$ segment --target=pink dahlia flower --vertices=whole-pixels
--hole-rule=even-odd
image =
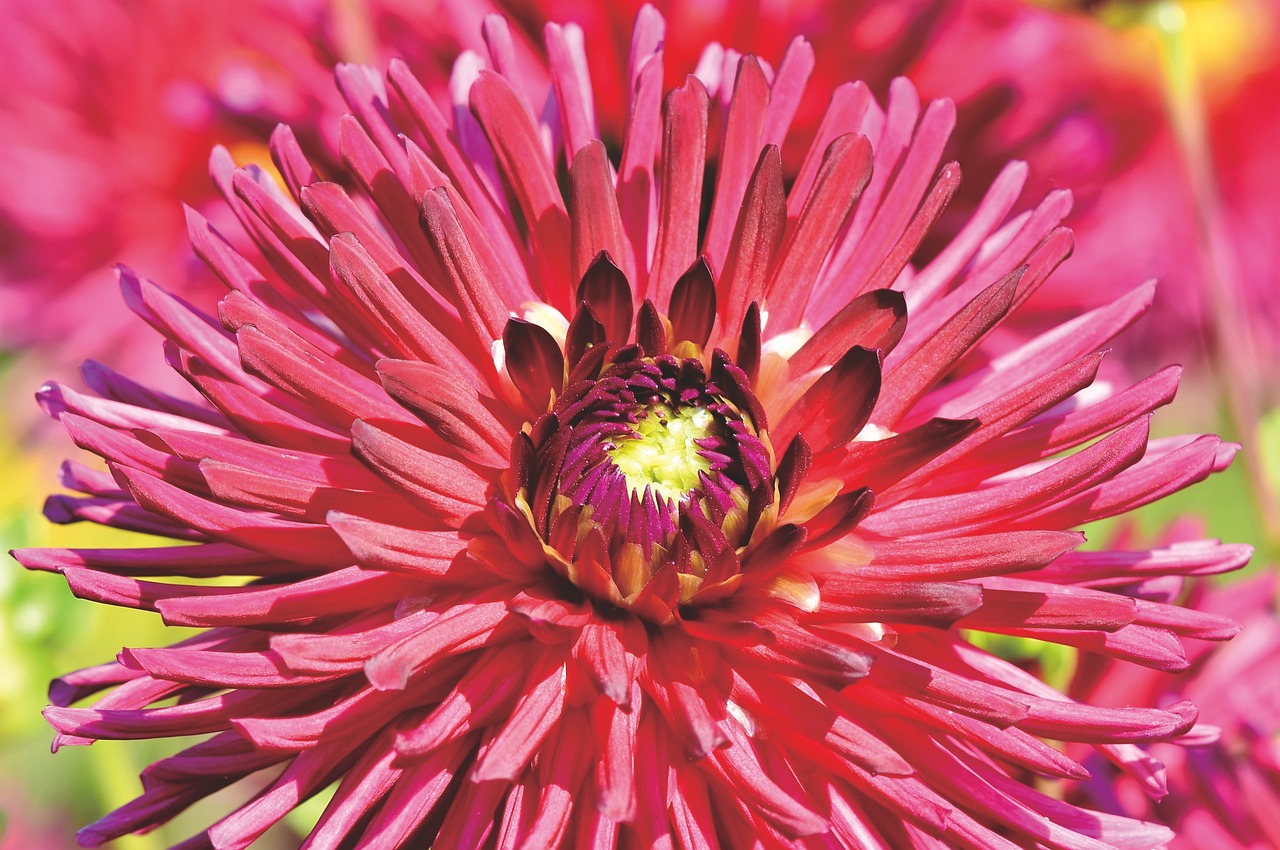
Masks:
[[[816,139],[787,188],[779,151],[808,78],[808,45],[797,40],[773,75],[750,55],[663,92],[663,19],[646,7],[632,36],[628,120],[618,160],[598,141],[584,45],[550,27],[551,109],[527,98],[507,74],[514,60],[503,20],[487,19],[488,57],[461,60],[450,121],[401,62],[386,77],[348,64],[336,72],[351,113],[340,121],[342,183],[319,178],[285,127],[272,136],[273,159],[286,186],[216,150],[212,176],[262,260],[247,259],[201,214],[187,212],[193,248],[229,290],[211,316],[123,268],[125,301],[164,338],[165,359],[199,396],[162,395],[102,366],[88,371],[91,394],[46,384],[39,401],[108,471],[70,462],[45,512],[55,521],[94,521],[172,538],[165,548],[19,551],[25,566],[60,572],[82,598],[158,612],[168,623],[206,629],[171,647],[125,649],[116,660],[55,681],[48,715],[59,746],[108,739],[211,735],[145,770],[142,795],[80,833],[88,846],[152,826],[242,778],[255,796],[181,847],[245,847],[302,800],[337,784],[305,847],[495,846],[1158,847],[1170,838],[1166,827],[1077,808],[1036,790],[1034,777],[1085,780],[1086,768],[1044,740],[1084,743],[1106,754],[1184,733],[1197,718],[1192,705],[1100,707],[1074,700],[966,640],[973,630],[1028,636],[1162,670],[1185,666],[1183,638],[1224,639],[1236,631],[1226,619],[1111,591],[1141,579],[1236,568],[1248,549],[1211,542],[1127,551],[1080,551],[1077,525],[1146,504],[1226,466],[1235,450],[1212,436],[1148,439],[1148,417],[1174,395],[1178,370],[1163,370],[1130,387],[1092,384],[1106,344],[1151,303],[1147,285],[993,359],[982,340],[1029,297],[1071,249],[1059,199],[1009,219],[1027,173],[1016,163],[1001,173],[961,233],[922,268],[908,261],[960,181],[959,166],[940,160],[955,116],[947,100],[922,106],[911,84],[895,81],[883,107],[857,82],[836,88]]]
[[[1251,850],[1280,847],[1276,815],[1280,808],[1280,750],[1276,741],[1280,728],[1280,622],[1276,610],[1277,578],[1272,571],[1226,588],[1196,587],[1187,603],[1200,611],[1232,618],[1245,627],[1241,638],[1219,652],[1193,653],[1189,670],[1176,676],[1144,670],[1141,675],[1093,656],[1082,664],[1072,690],[1079,697],[1114,704],[1138,700],[1159,705],[1192,698],[1202,711],[1198,731],[1178,741],[1142,747],[1161,769],[1150,780],[1167,786],[1168,794],[1154,798],[1143,793],[1133,777],[1117,778],[1110,766],[1096,765],[1094,781],[1080,786],[1079,793],[1105,809],[1166,823],[1178,833],[1168,846],[1173,850]],[[1175,585],[1163,588],[1165,599],[1176,594]]]

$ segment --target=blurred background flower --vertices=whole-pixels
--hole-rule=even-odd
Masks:
[[[1193,650],[1190,669],[1177,677],[1149,670],[1133,671],[1095,656],[1082,658],[1070,691],[1074,697],[1110,705],[1167,704],[1190,698],[1201,710],[1197,728],[1184,740],[1141,747],[1165,767],[1159,781],[1169,789],[1163,799],[1153,800],[1135,779],[1097,757],[1086,761],[1094,780],[1071,793],[1072,798],[1112,812],[1164,823],[1177,833],[1170,850],[1239,850],[1280,847],[1280,828],[1275,819],[1280,807],[1280,622],[1276,608],[1277,575],[1271,569],[1223,588],[1201,583],[1193,588],[1186,602],[1198,610],[1233,619],[1245,628],[1239,638],[1212,651]],[[1187,528],[1175,529],[1167,537],[1178,538]]]
[[[190,254],[182,205],[215,215],[217,192],[207,174],[212,146],[221,143],[243,158],[267,162],[269,133],[281,121],[298,128],[301,143],[322,162],[337,157],[336,120],[341,104],[332,82],[332,68],[339,60],[384,63],[392,56],[403,56],[443,88],[452,59],[463,47],[478,46],[485,3],[416,4],[381,0],[338,2],[323,0],[237,0],[216,4],[187,0],[6,0],[0,52],[6,84],[0,94],[0,323],[0,348],[64,368],[82,357],[110,354],[111,366],[131,374],[167,377],[157,366],[153,337],[139,338],[116,291],[111,265],[126,260],[145,273],[167,281],[195,303],[205,305],[217,294],[208,270]],[[526,48],[519,53],[536,75],[536,65]]]
[[[1272,162],[1280,134],[1280,5],[1269,0],[1187,0],[1181,3],[1035,3],[1010,0],[881,0],[742,3],[668,4],[668,83],[715,56],[701,52],[708,40],[778,63],[793,34],[807,34],[818,57],[811,94],[848,79],[866,79],[880,96],[896,73],[910,74],[925,96],[950,95],[960,106],[953,153],[965,163],[966,181],[941,225],[951,238],[1009,157],[1031,163],[1030,199],[1053,187],[1073,191],[1076,252],[1022,314],[1033,330],[1148,277],[1162,281],[1155,308],[1105,367],[1133,375],[1173,358],[1190,367],[1168,428],[1220,429],[1246,443],[1243,464],[1148,513],[1144,525],[1155,530],[1175,511],[1200,510],[1213,535],[1263,544],[1276,556],[1275,486],[1280,477],[1279,379],[1274,373],[1280,330],[1275,294],[1280,288],[1280,172]],[[331,65],[338,60],[384,64],[403,56],[447,109],[450,59],[461,49],[480,49],[484,3],[398,0],[242,0],[216,5],[187,0],[5,0],[6,25],[0,33],[0,332],[10,442],[3,457],[10,501],[3,515],[7,545],[88,543],[92,536],[68,526],[49,532],[31,515],[29,494],[49,491],[57,456],[30,439],[37,413],[29,394],[46,377],[65,376],[80,358],[91,355],[131,375],[167,378],[156,337],[128,322],[109,267],[122,260],[201,305],[218,291],[188,248],[182,202],[218,220],[217,194],[206,173],[212,145],[228,145],[239,160],[268,161],[270,132],[279,120],[307,130],[298,142],[320,164],[340,160]],[[50,737],[36,715],[50,671],[100,660],[103,646],[150,642],[143,622],[102,618],[7,563],[0,571],[0,631],[17,674],[6,683],[0,757],[20,774],[48,776],[50,763],[26,767]],[[493,4],[512,17],[514,48],[533,92],[545,86],[540,29],[549,18],[579,21],[587,34],[604,138],[618,140],[626,101],[617,57],[625,54],[638,1],[525,2]],[[110,796],[113,777],[137,772],[64,755],[51,764],[77,778],[77,799]],[[825,102],[802,100],[792,137],[814,133]],[[9,839],[48,820],[36,805],[10,813]]]

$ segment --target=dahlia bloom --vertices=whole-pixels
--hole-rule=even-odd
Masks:
[[[164,338],[166,361],[199,396],[163,395],[100,365],[87,372],[92,394],[48,383],[38,400],[108,472],[69,462],[45,513],[56,522],[87,520],[172,538],[163,548],[18,551],[24,566],[60,572],[82,598],[147,610],[202,632],[168,648],[126,648],[114,661],[57,679],[46,714],[61,746],[110,739],[211,735],[144,770],[141,796],[79,833],[88,846],[153,826],[243,777],[257,794],[182,847],[245,847],[304,799],[337,784],[305,846],[560,846],[1157,847],[1170,838],[1166,827],[1073,807],[1036,789],[1033,777],[1082,780],[1088,771],[1042,739],[1085,744],[1142,775],[1132,744],[1179,736],[1196,722],[1193,705],[1098,707],[1068,697],[966,640],[971,630],[1028,636],[1162,670],[1186,665],[1182,639],[1231,637],[1229,620],[1111,591],[1143,578],[1229,570],[1247,561],[1248,548],[1209,542],[1121,551],[1082,551],[1076,525],[1136,508],[1226,467],[1236,449],[1212,436],[1148,439],[1149,414],[1173,397],[1179,372],[1168,368],[1128,388],[1093,384],[1104,346],[1151,303],[1146,285],[994,358],[982,340],[1039,287],[1072,247],[1061,196],[1011,219],[1027,170],[1016,162],[1001,173],[962,232],[922,268],[909,260],[960,181],[959,166],[940,159],[955,117],[947,100],[922,106],[911,84],[896,80],[883,107],[857,82],[836,88],[814,143],[786,186],[780,150],[810,69],[808,44],[797,39],[773,75],[751,55],[693,75],[663,94],[663,18],[643,8],[632,39],[627,126],[617,161],[597,137],[584,46],[550,26],[550,110],[512,83],[509,31],[501,18],[485,20],[488,58],[465,57],[456,71],[450,122],[402,62],[387,73],[340,65],[342,183],[320,179],[286,127],[272,134],[272,158],[287,188],[218,149],[210,159],[215,184],[263,260],[254,263],[199,212],[186,214],[194,249],[229,290],[211,316],[122,267],[125,301]]]
[[[1082,666],[1072,690],[1079,697],[1113,703],[1135,700],[1159,704],[1190,698],[1200,707],[1205,734],[1142,748],[1162,765],[1158,780],[1168,785],[1168,795],[1156,800],[1142,793],[1128,777],[1115,781],[1114,772],[1098,765],[1094,781],[1081,786],[1079,795],[1108,810],[1156,820],[1175,829],[1176,837],[1169,843],[1170,850],[1238,850],[1280,847],[1275,815],[1280,808],[1280,753],[1276,740],[1280,729],[1280,622],[1276,610],[1277,579],[1273,570],[1224,588],[1196,587],[1187,603],[1199,610],[1234,619],[1244,627],[1244,635],[1220,651],[1193,654],[1191,668],[1177,677],[1143,670],[1141,676],[1093,657]],[[1171,597],[1177,586],[1163,589]]]

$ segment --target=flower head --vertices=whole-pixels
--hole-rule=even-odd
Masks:
[[[1240,639],[1216,652],[1194,652],[1190,669],[1177,676],[1146,670],[1140,675],[1100,658],[1089,658],[1077,672],[1071,691],[1078,697],[1110,704],[1136,701],[1161,705],[1189,697],[1201,708],[1201,720],[1193,733],[1180,739],[1115,753],[1110,765],[1096,755],[1087,763],[1095,778],[1073,790],[1078,798],[1109,811],[1169,824],[1177,833],[1169,846],[1175,850],[1207,850],[1217,848],[1273,847],[1280,843],[1273,817],[1280,788],[1276,734],[1280,727],[1280,703],[1274,686],[1280,655],[1280,622],[1276,615],[1276,576],[1270,570],[1225,588],[1193,587],[1186,604],[1200,611],[1238,621],[1245,630]],[[1135,590],[1149,597],[1177,597],[1178,584]]]
[[[105,372],[94,396],[47,384],[40,401],[111,474],[72,463],[45,512],[56,521],[90,520],[172,537],[176,545],[153,549],[20,551],[24,565],[60,571],[81,597],[159,612],[167,622],[207,630],[170,648],[124,650],[116,661],[59,679],[46,714],[64,745],[108,738],[213,735],[144,771],[142,796],[81,832],[87,845],[159,823],[221,787],[263,772],[262,791],[193,841],[191,846],[244,847],[302,799],[339,782],[306,846],[609,846],[671,842],[692,848],[815,841],[832,846],[1159,846],[1165,828],[1077,809],[1036,790],[1027,777],[1086,778],[1085,769],[1041,738],[1107,747],[1178,736],[1196,720],[1191,704],[1101,708],[1074,701],[966,640],[967,629],[1030,636],[1166,670],[1185,665],[1182,637],[1221,639],[1234,630],[1220,619],[1109,591],[1140,577],[1233,569],[1248,550],[1214,543],[1136,551],[1080,551],[1077,524],[1126,511],[1222,469],[1235,450],[1212,436],[1148,440],[1148,415],[1173,395],[1176,369],[1123,389],[1091,386],[1105,345],[1150,303],[1146,286],[995,358],[982,341],[1071,250],[1058,202],[1006,222],[1026,172],[1010,164],[957,238],[919,269],[909,260],[960,181],[958,166],[939,163],[955,114],[946,100],[922,107],[910,83],[896,81],[884,108],[858,83],[838,87],[813,145],[787,185],[780,153],[808,65],[784,59],[772,76],[753,56],[662,94],[663,20],[649,7],[639,13],[629,74],[629,118],[617,161],[596,137],[584,47],[563,28],[548,28],[552,108],[538,109],[510,80],[505,22],[489,18],[487,68],[468,56],[454,75],[452,124],[401,62],[383,79],[367,68],[340,66],[336,78],[352,112],[339,125],[345,185],[319,179],[286,128],[272,135],[272,155],[287,188],[215,151],[212,176],[262,259],[251,262],[199,213],[187,213],[194,249],[230,290],[211,317],[122,268],[126,300],[165,340],[166,361],[199,392],[195,400],[161,394]],[[246,576],[243,586],[189,580]]]

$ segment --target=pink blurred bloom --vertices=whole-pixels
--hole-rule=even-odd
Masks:
[[[1072,248],[1059,198],[1012,219],[1027,169],[1008,165],[953,240],[921,268],[909,261],[959,183],[959,167],[941,158],[956,116],[948,100],[922,105],[908,81],[895,81],[883,106],[858,82],[840,86],[789,189],[780,152],[808,76],[808,44],[796,40],[772,77],[754,56],[710,68],[663,94],[663,18],[644,8],[633,32],[628,120],[617,162],[598,139],[584,46],[568,28],[548,28],[552,109],[507,76],[514,59],[503,20],[485,19],[489,56],[459,59],[448,120],[402,61],[387,74],[342,64],[336,79],[351,112],[339,122],[340,183],[320,178],[286,127],[272,133],[271,154],[286,187],[218,149],[211,160],[215,185],[262,259],[246,258],[204,215],[187,211],[192,246],[229,291],[209,316],[126,268],[119,272],[129,306],[163,337],[166,361],[199,395],[162,395],[102,366],[88,370],[93,394],[46,384],[39,401],[110,473],[69,461],[46,516],[161,534],[177,544],[157,549],[19,551],[26,567],[60,572],[82,598],[158,612],[168,623],[206,630],[168,649],[125,649],[115,661],[62,677],[51,688],[55,743],[212,734],[144,771],[142,796],[80,833],[89,846],[153,826],[234,781],[265,772],[260,793],[182,847],[245,847],[303,799],[339,782],[306,846],[680,846],[1157,847],[1170,837],[1165,827],[1079,809],[1036,791],[1028,776],[1085,780],[1087,771],[1041,738],[1109,749],[1182,735],[1196,720],[1191,703],[1102,708],[1070,698],[966,641],[966,629],[1041,638],[1159,670],[1185,667],[1184,638],[1223,640],[1236,631],[1227,619],[1111,592],[1113,584],[1240,567],[1249,548],[1209,542],[1127,551],[1080,552],[1077,525],[1131,510],[1225,468],[1236,449],[1210,435],[1149,440],[1148,418],[1175,393],[1179,371],[1167,368],[1132,386],[1092,385],[1107,345],[1151,304],[1143,286],[994,358],[978,351],[989,333],[1030,298]],[[199,580],[248,577],[243,587]]]
[[[1117,779],[1105,767],[1091,764],[1096,780],[1082,787],[1080,796],[1108,810],[1168,824],[1178,833],[1169,845],[1172,850],[1247,850],[1280,847],[1280,834],[1274,814],[1280,810],[1280,749],[1276,749],[1280,723],[1280,626],[1275,606],[1277,582],[1274,570],[1221,589],[1198,585],[1186,603],[1195,609],[1238,621],[1245,631],[1221,651],[1194,653],[1191,667],[1176,677],[1144,670],[1141,675],[1094,657],[1082,664],[1073,692],[1078,698],[1128,704],[1132,699],[1160,705],[1191,698],[1201,709],[1200,723],[1185,740],[1142,747],[1143,754],[1158,760],[1159,769],[1153,778],[1169,790],[1155,799],[1142,793],[1132,778]]]
[[[5,25],[0,31],[0,56],[6,82],[0,98],[0,349],[33,348],[43,357],[112,356],[117,364],[138,374],[152,361],[136,342],[130,313],[116,295],[111,265],[122,258],[207,309],[215,304],[221,287],[189,250],[182,203],[216,217],[221,208],[207,178],[208,151],[217,143],[252,157],[265,158],[269,132],[281,120],[298,127],[301,144],[326,168],[337,163],[336,121],[343,104],[333,91],[331,67],[338,61],[384,62],[392,55],[407,57],[421,73],[442,81],[460,49],[483,46],[479,34],[485,2],[453,3],[429,15],[422,4],[377,0],[366,7],[315,0],[236,0],[213,4],[196,0],[17,0],[6,5]],[[525,40],[516,40],[520,61],[535,82],[541,75]]]
[[[272,97],[271,109],[301,120],[309,116],[263,76],[272,70],[253,48],[227,49],[244,32],[245,13],[256,4],[239,2],[232,10],[199,3],[124,4],[67,1],[10,3],[0,46],[7,80],[0,103],[0,156],[5,164],[0,209],[5,234],[0,330],[5,348],[59,340],[79,356],[116,350],[131,336],[124,306],[110,294],[113,283],[109,264],[124,256],[198,300],[210,303],[217,296],[207,272],[190,262],[178,200],[199,204],[210,196],[205,177],[208,147],[219,141],[234,145],[257,136],[249,116],[262,98]],[[283,52],[297,39],[288,27],[264,16],[255,16],[259,29],[272,33]]]
[[[72,850],[76,845],[66,833],[50,823],[53,815],[65,815],[65,813],[53,812],[50,806],[32,800],[21,782],[10,781],[0,786],[0,793],[3,804],[0,808],[0,850],[28,850],[35,847],[44,850]]]
[[[1198,103],[1170,103],[1170,69],[1162,63],[1159,40],[1152,26],[1110,27],[1097,16],[1056,11],[1015,0],[961,0],[958,11],[909,73],[924,92],[949,94],[962,104],[958,157],[973,164],[969,176],[986,178],[1011,157],[1027,161],[1036,177],[1033,190],[1069,189],[1077,203],[1068,223],[1079,237],[1074,261],[1039,292],[1031,308],[1050,317],[1105,303],[1111,295],[1099,281],[1157,279],[1161,283],[1153,320],[1143,323],[1122,347],[1123,356],[1138,369],[1176,357],[1191,365],[1225,357],[1224,368],[1263,400],[1280,401],[1280,385],[1254,365],[1280,357],[1280,311],[1272,295],[1280,286],[1273,234],[1280,219],[1274,171],[1268,155],[1279,135],[1280,7],[1264,0],[1225,0],[1181,5],[1202,9],[1183,36],[1188,57],[1176,60],[1199,82]],[[1204,126],[1206,149],[1189,149],[1179,133],[1177,112],[1190,109]],[[1193,66],[1196,45],[1214,44],[1228,56]],[[1251,337],[1245,361],[1227,351],[1241,339]],[[971,186],[959,209],[969,210],[980,188]],[[1202,21],[1213,14],[1225,22],[1210,30]]]

